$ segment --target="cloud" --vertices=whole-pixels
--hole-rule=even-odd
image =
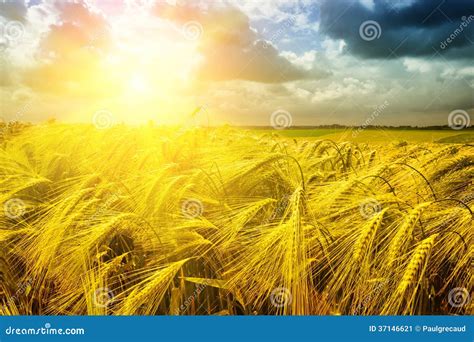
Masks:
[[[409,72],[416,72],[423,73],[431,71],[431,65],[428,61],[416,58],[406,58],[403,60],[403,64]]]
[[[100,84],[98,75],[102,72],[100,66],[102,56],[100,54],[101,49],[106,49],[111,43],[108,25],[104,17],[94,11],[83,2],[56,2],[43,9],[54,13],[58,18],[57,22],[49,26],[49,30],[41,36],[36,56],[36,65],[26,71],[24,76],[25,82],[28,86],[37,91],[55,93],[75,94],[91,96],[104,94],[104,84]]]
[[[24,21],[27,10],[27,8],[24,2],[25,1],[1,1],[0,4],[0,16],[6,18],[4,19],[11,20]]]
[[[26,28],[22,40],[4,50],[6,62],[0,82],[0,94],[3,105],[0,114],[17,113],[28,104],[24,119],[37,121],[56,114],[62,119],[82,121],[98,108],[106,107],[124,121],[159,118],[161,122],[172,121],[189,114],[196,106],[207,105],[215,123],[228,122],[245,125],[268,124],[271,113],[282,107],[292,113],[295,124],[361,124],[370,116],[374,108],[389,100],[390,105],[378,119],[382,124],[444,124],[450,111],[460,108],[466,110],[473,107],[474,70],[471,63],[474,20],[461,32],[455,33],[462,16],[473,14],[471,1],[370,0],[310,1],[263,0],[258,2],[216,1],[177,1],[176,6],[160,1],[97,2],[89,1],[30,1],[26,7],[19,1],[7,8],[0,0],[0,22],[19,19]],[[366,20],[375,20],[381,25],[381,37],[366,42],[359,36],[359,25]],[[137,87],[153,90],[142,94],[134,84],[136,79],[144,81]],[[442,56],[435,56],[435,47]]]
[[[105,31],[107,27],[106,21],[104,17],[98,12],[96,12],[84,2],[55,2],[54,6],[58,11],[62,22],[68,22],[76,25],[90,32]]]
[[[404,3],[403,7],[394,5],[391,1],[374,1],[373,6],[368,6],[360,1],[352,0],[330,1],[326,0],[321,3],[321,17],[320,28],[322,33],[333,39],[343,39],[346,43],[348,52],[364,58],[391,58],[417,56],[431,56],[438,51],[449,58],[470,58],[474,53],[474,16],[469,19],[474,13],[474,1],[468,0],[433,1],[429,0],[421,0]],[[359,30],[362,24],[369,20],[374,21],[380,26],[379,37],[372,40],[362,40]],[[441,45],[454,34],[455,36],[449,44]]]
[[[272,45],[262,40],[258,40],[246,46],[229,44],[214,46],[208,46],[206,50],[201,50],[206,56],[199,72],[201,77],[211,80],[225,80],[236,79],[247,80],[265,83],[281,83],[303,79],[309,79],[325,77],[329,74],[312,67],[309,71],[290,61],[279,53],[277,49]]]
[[[281,83],[304,79],[315,79],[328,76],[329,72],[320,70],[315,66],[310,69],[303,68],[289,60],[270,42],[265,40],[250,26],[249,19],[239,8],[228,6],[213,6],[205,10],[186,6],[166,6],[162,4],[155,10],[160,17],[178,22],[184,26],[191,22],[199,25],[202,32],[198,46],[198,50],[203,57],[198,70],[199,79],[211,81],[238,80],[245,80],[266,83]]]

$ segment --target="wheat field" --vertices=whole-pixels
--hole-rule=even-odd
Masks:
[[[170,128],[117,126],[102,131],[88,125],[47,124],[20,129],[14,134],[4,136],[0,153],[0,201],[3,205],[0,217],[0,315],[325,315],[472,314],[473,246],[472,208],[474,201],[472,186],[474,167],[473,146],[466,144],[400,143],[371,144],[285,138],[271,132],[261,135],[229,127],[213,128]]]

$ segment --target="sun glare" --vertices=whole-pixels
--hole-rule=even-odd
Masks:
[[[134,74],[130,79],[128,84],[130,90],[136,93],[143,95],[148,92],[149,92],[150,88],[150,85],[144,75],[138,74]]]
[[[86,81],[81,84],[83,89],[106,93],[106,97],[99,94],[96,98],[97,103],[91,103],[90,108],[78,108],[76,116],[83,117],[89,115],[95,107],[104,108],[112,112],[118,121],[141,123],[151,120],[163,123],[181,123],[196,106],[193,100],[183,100],[192,89],[195,94],[195,71],[202,59],[198,49],[198,41],[186,39],[179,29],[179,25],[168,23],[159,23],[147,12],[138,12],[137,16],[131,17],[118,16],[109,18],[110,44],[106,46],[94,46],[89,55],[91,59],[97,57],[97,68]]]

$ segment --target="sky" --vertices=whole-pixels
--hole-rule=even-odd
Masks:
[[[306,0],[296,1],[264,0],[232,1],[136,0],[18,1],[0,0],[0,52],[1,56],[0,117],[3,121],[43,122],[52,118],[62,122],[90,122],[104,126],[116,123],[144,124],[151,120],[156,124],[173,125],[197,121],[201,124],[274,125],[276,120],[283,120],[286,126],[339,124],[346,125],[447,125],[449,115],[454,111],[464,113],[464,120],[474,116],[474,0]]]

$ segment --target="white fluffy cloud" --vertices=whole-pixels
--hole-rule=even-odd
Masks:
[[[25,120],[42,120],[48,115],[67,111],[71,103],[78,106],[110,98],[118,77],[105,68],[121,58],[131,65],[154,65],[154,71],[145,74],[159,91],[152,96],[165,103],[173,95],[184,105],[208,104],[221,121],[244,125],[267,124],[269,114],[280,107],[292,112],[294,124],[348,123],[353,124],[362,123],[374,107],[389,99],[390,105],[378,119],[383,124],[444,124],[447,113],[454,109],[473,110],[474,69],[469,59],[449,56],[393,56],[389,59],[365,58],[366,53],[353,48],[360,45],[358,33],[346,36],[338,31],[330,32],[321,22],[333,15],[320,9],[337,9],[337,2],[331,5],[324,1],[279,1],[172,2],[160,1],[158,6],[145,0],[122,2],[43,2],[28,6],[20,1],[13,3],[0,3],[0,22],[19,21],[23,28],[22,39],[10,44],[4,52],[5,58],[0,86],[0,94],[5,105],[1,116],[11,116],[33,100],[40,105],[30,107]],[[191,21],[202,25],[202,36],[191,46],[182,36],[182,26]],[[362,13],[372,13],[388,6],[389,1],[358,0],[356,8]],[[413,4],[422,7],[416,0],[406,0],[393,7],[394,12],[402,10],[406,13]],[[399,37],[400,31],[391,32],[383,25],[383,38]],[[153,79],[157,74],[171,71],[177,73],[173,77]],[[108,53],[112,45],[117,52],[127,50],[127,58]],[[140,42],[133,52],[126,49],[129,39]],[[158,109],[175,109],[173,102]],[[331,30],[348,28],[341,24]]]

